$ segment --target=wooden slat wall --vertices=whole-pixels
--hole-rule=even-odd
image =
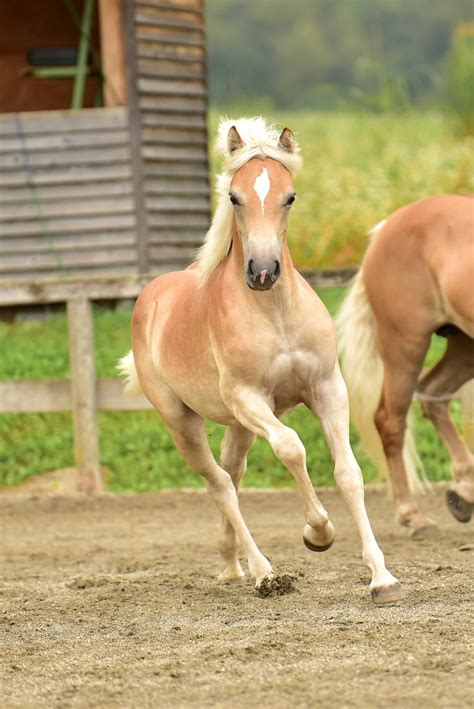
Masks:
[[[128,273],[137,271],[136,218],[132,192],[130,142],[127,110],[123,108],[82,110],[77,112],[63,111],[34,112],[0,116],[0,278],[38,278],[70,274],[87,274]]]
[[[208,172],[206,112],[207,108],[206,49],[205,24],[202,0],[135,0],[134,7],[135,32],[136,86],[139,111],[142,164],[142,185],[145,197],[148,270],[181,268],[192,261],[209,225],[210,209]]]

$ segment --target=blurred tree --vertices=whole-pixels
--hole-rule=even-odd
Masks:
[[[265,99],[281,108],[332,108],[341,99],[352,99],[356,87],[364,96],[383,94],[385,98],[374,102],[373,109],[378,110],[388,103],[393,109],[396,95],[412,102],[420,102],[440,97],[441,78],[453,30],[458,24],[474,19],[474,6],[471,0],[291,0],[206,0],[208,27],[210,86],[212,103],[226,105]]]

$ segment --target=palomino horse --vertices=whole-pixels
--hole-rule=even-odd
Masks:
[[[296,432],[279,421],[281,415],[302,402],[320,417],[335,461],[335,478],[357,524],[362,541],[363,558],[372,572],[371,591],[375,603],[397,601],[401,592],[399,582],[388,572],[367,517],[361,473],[349,444],[347,392],[337,362],[335,327],[321,301],[294,268],[285,238],[289,212],[295,198],[292,176],[301,162],[292,132],[285,127],[280,136],[260,118],[221,123],[217,146],[226,157],[225,169],[218,182],[219,200],[215,216],[196,262],[184,271],[163,275],[149,283],[138,298],[132,320],[132,352],[122,360],[122,372],[128,376],[128,393],[141,389],[161,415],[185,461],[204,477],[208,489],[224,518],[219,547],[225,564],[222,579],[239,579],[245,576],[238,559],[237,540],[241,545],[258,590],[276,581],[269,561],[259,550],[240,513],[237,491],[246,466],[246,455],[257,434],[268,440],[276,455],[292,473],[301,488],[306,521],[302,535],[309,550],[324,551],[333,544],[334,528],[311,483],[306,466],[305,450]],[[205,418],[227,425],[219,466],[211,454],[205,431]]]
[[[338,316],[344,376],[349,390],[352,416],[369,453],[382,469],[388,467],[400,522],[408,528],[412,536],[421,537],[437,529],[435,523],[419,511],[411,491],[417,481],[417,460],[411,428],[405,435],[406,418],[414,394],[420,399],[423,412],[435,425],[451,456],[453,481],[447,494],[448,507],[458,521],[469,522],[474,504],[474,459],[450,417],[449,402],[457,390],[474,376],[474,201],[467,195],[441,195],[428,198],[401,208],[372,231],[372,239],[352,288]],[[424,359],[434,331],[447,337],[446,353],[431,370],[421,375]]]

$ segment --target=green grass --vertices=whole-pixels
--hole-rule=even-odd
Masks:
[[[101,462],[107,472],[108,489],[118,492],[146,491],[174,487],[201,487],[202,479],[187,467],[176,450],[165,427],[155,412],[99,413]],[[72,423],[70,414],[23,414],[0,416],[0,485],[12,485],[38,473],[73,465]],[[65,314],[54,314],[44,321],[24,321],[9,325],[0,322],[0,379],[66,378],[69,374],[67,346],[67,322]],[[114,313],[96,306],[94,315],[96,368],[99,376],[114,376],[116,360],[129,349],[130,309],[123,309]],[[319,423],[309,411],[301,407],[287,417],[287,423],[297,430],[307,449],[308,465],[313,481],[318,485],[333,485],[332,463]],[[276,458],[266,441],[258,439],[250,452],[249,467],[245,480],[245,485],[260,487],[294,485],[293,478]],[[417,430],[423,458],[433,479],[442,479],[448,476],[447,457],[432,427],[417,414]],[[351,438],[367,482],[377,478],[376,470],[360,449],[356,434],[352,431]],[[335,313],[344,295],[344,288],[319,291],[331,314]],[[224,428],[209,422],[207,428],[211,448],[217,457]],[[430,363],[438,358],[444,346],[444,340],[435,337],[429,355]]]

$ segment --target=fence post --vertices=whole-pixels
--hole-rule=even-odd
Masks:
[[[78,489],[85,492],[98,492],[102,490],[102,482],[99,461],[99,450],[96,411],[96,385],[94,359],[92,304],[86,297],[79,297],[67,301],[67,306],[71,371],[71,396],[72,400],[76,465],[78,469]]]

